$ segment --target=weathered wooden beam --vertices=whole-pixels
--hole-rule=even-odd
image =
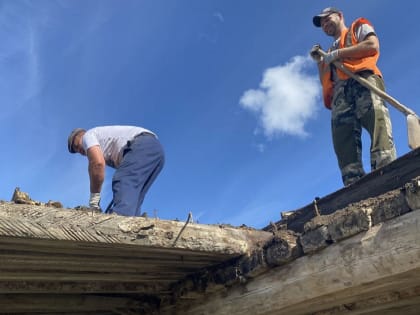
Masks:
[[[171,286],[178,281],[207,267],[247,254],[262,246],[272,237],[272,233],[248,228],[238,228],[222,225],[204,225],[183,222],[100,214],[70,209],[58,209],[25,204],[0,203],[0,313],[57,312],[74,309],[75,314],[86,314],[95,310],[101,314],[112,309],[119,309],[115,314],[152,314],[152,310],[158,308],[155,303],[144,312],[129,303],[143,299],[162,300],[169,301],[172,297]],[[103,304],[103,298],[120,297]],[[2,307],[11,303],[17,306],[6,308]],[[60,303],[63,298],[66,302]]]
[[[270,237],[270,233],[247,228],[242,229],[221,225],[209,225],[135,217],[128,217],[87,212],[83,211],[58,209],[39,206],[2,203],[0,207],[0,236],[17,238],[72,241],[84,243],[99,244],[103,243],[133,245],[154,248],[159,248],[171,250],[180,249],[197,252],[217,253],[226,257],[241,255],[251,252],[259,243],[264,242]]]
[[[412,210],[420,209],[420,187],[420,179],[415,179],[403,189],[395,189],[377,197],[350,204],[345,208],[328,215],[317,216],[305,224],[304,233],[300,234],[287,230],[277,230],[274,234],[273,239],[262,248],[256,251],[252,255],[243,257],[211,268],[206,268],[205,271],[179,283],[173,290],[175,295],[180,292],[179,298],[184,299],[194,295],[197,299],[199,294],[204,295],[209,292],[215,291],[223,285],[230,285],[251,278],[255,277],[271,268],[289,263],[301,256],[313,253],[342,240],[368,230],[373,226],[400,216]]]
[[[368,230],[333,244],[320,251],[310,255],[301,257],[288,264],[274,268],[254,278],[246,279],[246,281],[213,293],[198,301],[191,301],[187,304],[180,304],[174,308],[162,311],[161,315],[172,314],[228,315],[243,314],[306,314],[309,310],[313,313],[333,308],[345,303],[352,303],[360,300],[363,296],[387,294],[402,288],[416,288],[420,281],[420,211],[413,211],[385,222],[373,226]]]
[[[225,286],[230,286],[236,283],[245,281],[250,278],[257,277],[271,268],[289,263],[306,253],[313,253],[342,240],[351,237],[385,221],[398,217],[412,210],[419,209],[416,205],[420,205],[420,180],[415,179],[402,190],[398,189],[388,192],[375,198],[370,198],[350,205],[330,215],[317,216],[305,224],[305,230],[303,234],[297,234],[287,230],[279,230],[274,233],[273,239],[262,248],[256,251],[252,255],[239,258],[212,268],[207,268],[202,272],[189,277],[185,280],[179,282],[177,286],[172,289],[174,296],[180,300],[179,305],[184,300],[193,298],[198,299],[211,292],[223,290]]]
[[[184,303],[188,304],[190,299],[204,299],[206,295],[213,292],[224,291],[224,288],[247,281],[247,279],[253,278],[258,276],[277,266],[284,265],[291,262],[302,255],[301,247],[298,243],[297,235],[290,231],[277,231],[273,236],[273,238],[262,247],[251,254],[232,259],[221,264],[204,269],[201,271],[188,276],[171,287],[172,297],[170,303],[180,305]]]
[[[219,263],[225,259],[223,255],[207,253],[197,253],[189,250],[177,249],[164,249],[132,245],[118,244],[89,243],[69,241],[0,237],[0,281],[77,281],[84,282],[88,281],[123,282],[143,282],[145,288],[151,288],[151,283],[161,287],[158,291],[156,286],[156,292],[167,290],[169,284],[207,266]]]
[[[156,256],[147,258],[132,257],[127,254],[123,256],[117,250],[110,250],[99,256],[88,255],[84,256],[79,255],[53,254],[38,254],[34,251],[26,252],[17,252],[7,253],[2,246],[0,241],[0,248],[2,248],[0,269],[0,273],[19,269],[43,271],[49,271],[58,269],[68,272],[88,272],[94,270],[97,272],[116,273],[120,272],[129,273],[152,273],[160,269],[170,268],[172,273],[189,273],[201,267],[207,263],[212,262],[211,258],[207,259],[202,257],[186,257],[184,260],[178,257],[171,257],[157,254]],[[214,260],[215,264],[219,260]]]
[[[420,176],[420,148],[410,152],[387,165],[366,175],[354,184],[350,185],[317,200],[317,208],[321,215],[331,214],[337,210],[343,208],[351,203],[377,196],[403,186],[413,178]],[[313,218],[316,214],[315,204],[311,203],[294,211],[289,215],[276,223],[277,227],[287,226],[287,228],[296,232],[302,232],[304,224]],[[270,225],[263,229],[267,231],[272,231],[272,226]]]
[[[313,315],[319,315],[350,314],[359,314],[382,315],[386,314],[393,315],[403,314],[406,315],[419,315],[420,295],[420,286],[401,287],[398,291],[389,289],[392,289],[384,284],[388,289],[387,293],[385,291],[361,295],[357,299],[353,297],[353,301],[343,303],[334,307],[313,313]],[[396,278],[393,281],[398,282]]]
[[[420,201],[420,191],[413,191],[411,192],[407,190],[395,189],[379,196],[350,204],[346,207],[328,215],[323,215],[315,217],[304,225],[304,231],[299,239],[304,253],[309,254],[329,246],[331,243],[335,243],[369,229],[373,226],[402,215],[408,212],[420,208],[409,208],[412,204]]]
[[[143,295],[170,295],[171,292],[168,290],[168,286],[160,284],[159,281],[151,281],[147,283],[144,281],[137,282],[132,280],[128,281],[95,281],[91,279],[83,281],[60,281],[56,279],[48,281],[46,280],[31,280],[26,278],[22,280],[0,280],[0,294],[51,294],[53,295],[58,293],[63,295],[72,294],[137,294],[141,293]]]
[[[0,236],[0,246],[4,254],[26,254],[29,256],[37,256],[48,255],[52,257],[69,257],[67,258],[77,257],[96,258],[100,256],[105,258],[109,256],[118,258],[120,257],[137,259],[141,258],[145,261],[154,261],[160,258],[162,264],[168,264],[180,262],[187,262],[192,264],[198,264],[204,260],[210,262],[212,261],[217,262],[224,257],[228,256],[218,252],[210,252],[192,251],[187,249],[146,246],[112,243],[89,242],[83,241],[72,241],[48,239],[17,237],[6,237]]]
[[[156,308],[159,302],[151,297],[143,300],[136,300],[125,297],[92,295],[62,295],[60,294],[45,296],[41,294],[32,295],[14,294],[0,294],[0,309],[2,314],[28,312],[35,313],[40,312],[44,314],[51,312],[58,312],[64,310],[67,312],[89,312],[96,311],[98,315],[105,311],[114,310],[117,315],[119,309],[137,310],[137,314],[144,314],[142,310]]]

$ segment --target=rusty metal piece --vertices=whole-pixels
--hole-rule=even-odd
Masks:
[[[193,221],[192,218],[192,212],[189,212],[187,220],[185,224],[180,231],[173,244],[174,247],[176,244],[176,243],[185,229],[188,224]]]

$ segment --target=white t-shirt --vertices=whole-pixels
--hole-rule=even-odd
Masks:
[[[129,140],[132,140],[135,136],[145,132],[154,133],[142,127],[130,126],[104,126],[92,128],[86,131],[82,138],[83,147],[86,152],[91,147],[99,145],[103,153],[106,164],[111,167],[118,167],[122,158],[122,150]]]

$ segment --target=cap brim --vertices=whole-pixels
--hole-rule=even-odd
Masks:
[[[317,27],[321,27],[321,16],[314,16],[313,19],[313,24]]]
[[[325,13],[322,13],[317,15],[313,17],[313,24],[317,27],[321,27],[321,18],[328,16],[336,12],[329,12]]]
[[[323,12],[313,17],[313,24],[317,27],[321,27],[321,18],[326,17],[334,13],[340,13],[340,10],[336,8],[331,8],[333,7],[326,9],[323,10]]]
[[[73,150],[73,143],[72,143],[68,145],[68,151],[71,153],[75,153],[77,152]]]

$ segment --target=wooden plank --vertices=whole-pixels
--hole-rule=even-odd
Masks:
[[[151,314],[157,305],[153,304],[147,312],[144,307],[149,299],[159,301],[170,301],[172,296],[171,287],[184,278],[205,268],[249,253],[266,243],[272,237],[272,233],[248,228],[238,228],[221,225],[203,225],[192,223],[111,215],[93,214],[74,210],[58,209],[22,204],[0,203],[0,313],[50,313],[74,310],[75,314],[87,314],[95,310],[101,314],[118,309],[118,314]],[[112,296],[121,298],[103,303],[103,298],[107,299]],[[132,302],[142,301],[146,302],[132,306]]]
[[[106,272],[110,273],[114,272],[141,273],[167,272],[184,274],[193,272],[200,268],[208,265],[208,260],[193,262],[184,262],[174,259],[170,260],[167,258],[161,260],[155,259],[152,264],[149,261],[130,257],[99,257],[95,260],[90,257],[70,256],[72,255],[55,257],[27,255],[19,255],[1,254],[0,277],[1,280],[1,271],[21,269],[42,271],[49,270],[62,270],[68,272],[72,272],[76,271],[81,272]]]
[[[10,239],[5,240],[0,238],[0,251],[1,255],[0,274],[0,281],[42,280],[47,281],[113,281],[117,283],[121,281],[142,281],[147,285],[153,281],[167,286],[171,283],[181,279],[190,274],[210,265],[219,263],[227,258],[218,254],[214,257],[210,255],[201,255],[196,256],[194,252],[183,250],[179,253],[171,251],[166,252],[156,248],[142,247],[131,245],[118,246],[114,244],[91,244],[91,247],[84,249],[76,247],[77,243],[69,241],[36,240]]]
[[[343,296],[341,301],[343,302],[329,309],[324,309],[316,315],[342,314],[351,310],[351,314],[357,315],[355,314],[384,315],[384,314],[395,315],[401,314],[408,315],[418,315],[420,307],[420,285],[407,286],[406,282],[404,286],[399,288],[398,291],[391,289],[395,288],[395,284],[391,284],[391,279],[388,283],[384,283],[380,290],[358,295],[353,293],[353,295]],[[332,296],[328,297],[323,297],[322,300],[325,301],[331,300]],[[398,278],[392,278],[393,281],[398,282]],[[413,273],[406,273],[412,277]]]
[[[7,313],[30,312],[34,313],[41,312],[44,314],[50,312],[66,310],[68,312],[95,311],[99,313],[103,311],[116,310],[119,308],[133,309],[139,309],[144,307],[145,301],[137,301],[132,299],[121,297],[86,295],[56,295],[47,297],[43,295],[2,294],[0,294],[0,305],[1,313]]]
[[[165,248],[124,244],[116,244],[59,240],[7,237],[0,236],[0,248],[3,253],[21,253],[29,255],[74,256],[85,256],[94,259],[99,256],[104,257],[110,256],[115,257],[129,257],[152,261],[157,259],[168,260],[177,260],[185,262],[190,262],[211,261],[218,262],[227,258],[238,256],[236,255],[223,254],[218,252],[209,252],[193,251],[188,249],[176,248]]]
[[[154,248],[179,249],[200,252],[216,253],[224,255],[240,255],[249,253],[261,242],[267,241],[272,234],[252,229],[243,229],[220,225],[209,225],[135,217],[127,217],[115,215],[97,214],[93,215],[88,212],[73,210],[56,209],[40,206],[3,203],[0,206],[0,236],[30,239],[41,239],[71,241],[82,243],[105,244],[121,244],[141,246]]]
[[[352,203],[380,195],[394,189],[400,188],[412,179],[416,177],[420,176],[420,148],[410,152],[385,166],[368,174],[352,185],[343,188],[322,198],[317,201],[317,206],[321,215],[330,214]],[[312,203],[296,210],[292,214],[275,223],[278,228],[285,226],[289,229],[301,233],[303,229],[304,224],[310,220],[317,214],[313,203]],[[266,231],[272,231],[272,226],[270,225],[262,229]]]
[[[137,294],[158,295],[160,296],[172,294],[168,287],[167,283],[151,282],[137,282],[130,279],[130,281],[95,281],[90,279],[86,281],[58,281],[54,279],[50,281],[42,280],[33,280],[26,279],[22,280],[0,280],[0,294],[13,294],[22,293],[29,294],[33,293],[40,294],[52,294],[54,298],[57,293],[65,295],[70,294],[92,294],[96,293],[107,294]]]
[[[220,255],[216,253],[208,253],[205,255],[192,251],[179,250],[175,251],[171,251],[157,248],[153,248],[138,246],[103,246],[103,244],[90,244],[93,245],[85,248],[79,248],[77,243],[66,241],[32,240],[21,239],[5,240],[0,237],[0,248],[2,257],[17,257],[21,256],[41,260],[55,259],[66,260],[87,260],[91,262],[105,260],[109,262],[116,261],[124,261],[128,262],[133,261],[145,263],[155,263],[159,265],[171,267],[175,265],[182,266],[194,266],[198,267],[214,263],[218,263],[235,256],[227,255]]]
[[[1,263],[0,268],[0,280],[13,280],[33,279],[49,281],[61,279],[83,281],[87,279],[109,281],[143,281],[148,282],[153,281],[169,283],[180,279],[187,275],[207,266],[223,261],[227,257],[217,254],[215,258],[211,255],[195,255],[194,251],[176,250],[166,251],[156,248],[128,245],[118,246],[114,244],[93,244],[88,248],[77,248],[78,243],[73,241],[60,241],[32,239],[28,241],[26,239],[0,238]]]
[[[100,272],[96,273],[87,273],[75,272],[69,273],[52,271],[38,272],[34,272],[19,269],[9,272],[2,272],[2,280],[9,281],[22,281],[26,280],[31,281],[83,281],[81,282],[90,281],[94,282],[99,281],[129,282],[132,281],[134,282],[168,284],[175,282],[181,278],[180,274],[167,273],[167,274],[129,273],[120,273],[122,274]]]
[[[365,232],[331,245],[323,250],[311,255],[301,257],[289,264],[275,268],[253,279],[246,279],[243,283],[218,291],[197,302],[192,301],[177,308],[162,312],[160,314],[209,315],[213,314],[224,315],[233,315],[252,314],[256,315],[279,314],[307,314],[309,310],[314,313],[337,306],[342,302],[351,303],[358,301],[360,297],[378,294],[397,292],[402,289],[419,286],[420,280],[420,217],[420,211],[414,211],[377,225]],[[392,303],[386,307],[392,307]]]

